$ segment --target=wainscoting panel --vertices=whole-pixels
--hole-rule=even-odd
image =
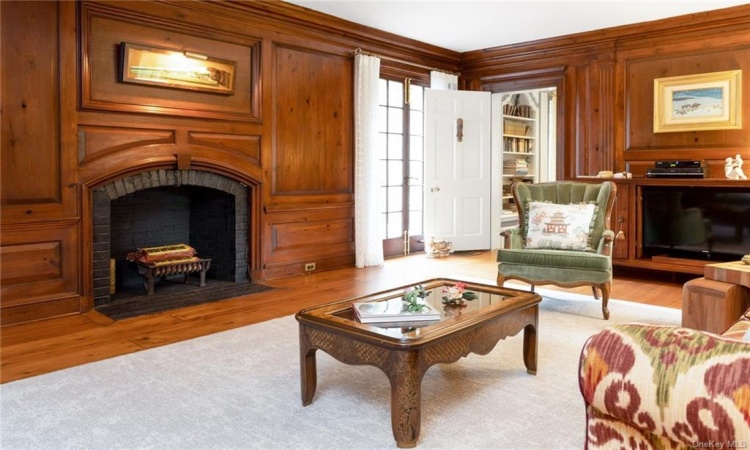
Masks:
[[[2,308],[42,302],[49,300],[48,296],[60,293],[67,293],[70,297],[78,291],[78,256],[77,225],[69,223],[39,225],[35,229],[23,228],[12,230],[4,229],[2,233],[2,245],[0,249],[0,272],[2,276],[0,291],[2,298]]]
[[[345,206],[341,207],[322,208],[314,211],[277,211],[266,215],[267,220],[266,231],[270,239],[264,268],[271,268],[284,265],[301,265],[305,262],[314,262],[344,256],[352,256],[354,249],[354,231],[353,208]]]

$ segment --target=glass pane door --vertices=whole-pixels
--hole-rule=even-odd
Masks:
[[[423,132],[424,87],[402,81],[381,79],[379,93],[380,103],[380,131],[379,136],[381,188],[383,192],[380,210],[382,223],[384,250],[385,257],[401,255],[424,250],[423,233],[423,143],[424,139]]]

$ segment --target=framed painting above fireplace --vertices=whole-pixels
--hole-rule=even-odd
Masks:
[[[124,82],[153,85],[179,89],[202,91],[230,95],[234,93],[234,81],[237,62],[216,58],[193,51],[183,51],[123,42],[120,44],[121,56],[121,68],[120,79]]]
[[[741,108],[742,70],[732,70],[720,72],[654,79],[654,112],[653,133],[691,131],[742,129]]]

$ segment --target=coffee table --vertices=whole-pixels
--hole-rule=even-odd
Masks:
[[[358,322],[352,309],[351,302],[382,301],[403,296],[405,290],[413,286],[404,286],[386,291],[302,310],[295,315],[299,325],[302,405],[306,406],[312,403],[317,383],[316,350],[321,349],[343,363],[354,365],[371,365],[379,368],[388,376],[391,386],[391,418],[393,434],[399,448],[410,448],[416,446],[420,434],[421,414],[421,381],[428,368],[437,363],[451,363],[471,353],[482,355],[489,353],[500,340],[524,330],[523,349],[523,360],[529,374],[535,374],[537,367],[537,344],[538,308],[541,298],[538,294],[474,282],[464,282],[467,290],[478,294],[478,299],[465,301],[465,306],[445,306],[442,302],[442,287],[455,286],[460,281],[441,278],[417,283],[433,293],[426,298],[431,307],[442,311],[441,320],[429,323],[365,324]]]

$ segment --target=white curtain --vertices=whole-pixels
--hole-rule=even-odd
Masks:
[[[456,75],[438,71],[430,71],[430,87],[433,89],[457,90],[458,76]]]
[[[355,57],[355,84],[354,88],[355,110],[355,261],[357,268],[381,265],[384,261],[382,238],[379,227],[381,221],[379,215],[379,198],[381,194],[377,169],[378,159],[377,147],[378,139],[378,95],[380,64],[380,58],[358,53]]]

